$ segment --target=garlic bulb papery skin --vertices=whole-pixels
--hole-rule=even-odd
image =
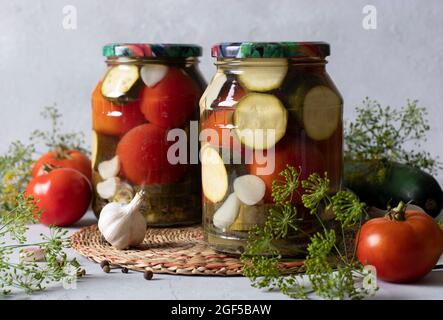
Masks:
[[[125,249],[129,247],[138,245],[143,242],[147,227],[146,220],[139,209],[143,202],[144,192],[140,190],[134,197],[131,202],[127,204],[116,202],[109,203],[103,207],[99,216],[98,227],[105,239],[114,247],[118,249]]]

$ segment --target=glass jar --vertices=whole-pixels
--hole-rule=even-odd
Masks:
[[[212,49],[212,56],[217,58],[217,71],[200,100],[201,152],[203,199],[203,224],[207,241],[214,248],[220,251],[239,254],[243,252],[249,233],[256,225],[263,226],[269,210],[274,206],[272,195],[272,182],[281,178],[278,174],[289,165],[300,171],[300,180],[307,179],[311,173],[328,174],[333,190],[339,190],[341,186],[343,159],[343,100],[325,69],[325,57],[329,55],[329,45],[325,43],[305,43],[295,42],[273,43],[249,43],[226,43],[215,45]],[[295,194],[291,199],[303,221],[296,222],[304,232],[291,233],[286,239],[275,243],[282,254],[289,256],[303,256],[310,237],[319,227],[313,217],[302,204],[300,195]]]
[[[176,141],[169,135],[174,129],[184,133],[184,141],[180,141],[186,150],[189,145],[189,132],[192,119],[198,121],[198,101],[205,87],[205,83],[198,69],[198,58],[201,54],[201,47],[193,45],[163,44],[111,44],[103,47],[103,53],[106,58],[107,70],[102,80],[99,81],[92,95],[92,121],[93,125],[92,148],[93,184],[94,194],[92,207],[94,212],[98,217],[103,206],[110,202],[128,202],[142,188],[145,192],[145,201],[142,209],[149,226],[163,226],[193,224],[201,221],[201,194],[200,171],[198,164],[190,164],[188,159],[171,160],[168,151]]]

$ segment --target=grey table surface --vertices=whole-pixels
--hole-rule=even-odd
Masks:
[[[156,274],[151,281],[144,280],[142,273],[131,271],[127,274],[123,274],[117,269],[112,270],[109,274],[104,273],[98,264],[92,262],[81,256],[71,249],[68,255],[77,257],[79,261],[86,270],[87,275],[77,281],[75,289],[66,289],[60,284],[50,286],[45,290],[28,295],[21,292],[14,293],[9,299],[74,299],[78,300],[101,299],[109,300],[118,299],[145,299],[150,300],[154,299],[177,300],[186,299],[237,300],[248,300],[287,299],[283,294],[261,290],[251,287],[248,279],[241,277],[207,277],[181,276]],[[443,299],[443,270],[432,272],[419,282],[412,284],[402,285],[379,282],[379,290],[371,299]],[[73,227],[68,229],[71,234],[82,227],[96,222],[93,213],[89,212]],[[40,225],[31,225],[28,234],[28,240],[38,240],[40,233],[47,233],[47,227]],[[442,257],[439,263],[443,263]]]

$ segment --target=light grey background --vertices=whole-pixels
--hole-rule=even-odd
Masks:
[[[352,110],[367,95],[383,103],[398,106],[404,104],[407,98],[420,99],[420,104],[428,108],[432,129],[426,149],[443,158],[443,55],[443,1],[439,0],[334,0],[230,0],[226,1],[216,0],[98,0],[0,0],[0,111],[0,151],[4,151],[11,140],[26,138],[31,130],[45,125],[38,115],[43,106],[56,103],[63,112],[66,129],[82,129],[90,137],[90,95],[95,83],[105,70],[101,50],[103,44],[111,42],[171,42],[198,43],[204,47],[204,55],[201,60],[201,69],[208,80],[214,70],[210,53],[211,44],[222,41],[258,40],[267,41],[294,40],[320,40],[330,42],[332,49],[328,70],[345,99],[345,118],[353,118]],[[65,5],[75,5],[78,16],[78,29],[65,31],[62,25],[63,15],[62,10]],[[378,26],[376,30],[366,30],[362,27],[363,7],[368,4],[376,5]]]

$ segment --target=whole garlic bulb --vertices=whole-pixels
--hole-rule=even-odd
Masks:
[[[143,190],[136,194],[130,203],[126,204],[118,202],[112,202],[105,205],[101,211],[98,223],[98,228],[106,240],[113,246],[118,249],[125,249],[131,246],[135,246],[143,242],[147,227],[146,221],[139,209],[143,201],[144,194]]]

